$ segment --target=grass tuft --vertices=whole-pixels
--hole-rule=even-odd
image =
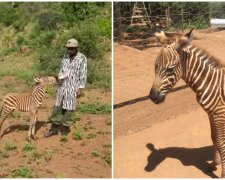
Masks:
[[[96,103],[92,103],[82,104],[80,105],[77,110],[79,113],[86,114],[110,114],[111,112],[111,105],[109,104],[103,104],[99,102],[94,102]]]
[[[12,172],[12,177],[17,177],[28,178],[32,178],[33,177],[31,171],[27,168],[28,167],[23,166],[19,167],[15,170]]]

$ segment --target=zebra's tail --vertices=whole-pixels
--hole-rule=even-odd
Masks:
[[[2,104],[0,111],[0,118],[2,113],[3,107],[3,106]]]

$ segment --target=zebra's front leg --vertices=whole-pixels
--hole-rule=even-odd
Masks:
[[[214,155],[213,162],[211,162],[208,166],[207,171],[212,172],[212,171],[216,171],[218,169],[215,167],[221,163],[221,160],[220,155],[216,146],[216,144],[214,144]]]
[[[35,131],[36,133],[36,129],[35,126],[36,128],[37,116],[37,111],[36,111],[34,116],[34,120],[32,125],[32,129],[31,136],[33,140],[36,140]]]
[[[28,134],[28,141],[32,141],[30,140],[33,139],[32,135],[32,131],[35,120],[35,115],[34,111],[31,110],[30,113],[30,124]]]
[[[214,118],[214,124],[215,132],[214,130],[215,136],[215,143],[218,151],[221,158],[222,171],[221,176],[221,178],[225,178],[225,149],[224,145],[225,139],[225,124],[223,116],[222,118],[219,117],[215,120]],[[221,162],[218,159],[218,162],[217,163]]]
[[[209,164],[208,169],[207,167],[207,171],[212,172],[212,171],[216,171],[216,166],[220,164],[221,162],[221,158],[219,153],[218,150],[216,143],[216,136],[215,131],[216,133],[215,124],[214,125],[213,120],[211,116],[209,115],[210,124],[211,132],[211,138],[213,143],[214,151],[214,155],[213,162]]]

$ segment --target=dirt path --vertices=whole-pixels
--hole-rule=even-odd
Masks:
[[[107,178],[111,177],[111,168],[110,164],[111,160],[111,115],[92,115],[90,114],[84,115],[71,127],[71,131],[68,137],[68,140],[62,141],[59,135],[48,138],[44,138],[43,134],[50,128],[50,124],[46,122],[51,113],[54,102],[53,97],[47,96],[42,107],[38,113],[37,136],[38,140],[29,144],[26,140],[29,127],[29,113],[23,113],[15,112],[14,115],[8,118],[3,125],[4,135],[1,140],[0,149],[0,177],[13,177],[17,172],[16,177],[24,173],[28,174],[28,170],[33,177],[42,178],[55,178],[59,177],[64,178]],[[95,89],[85,91],[85,97],[81,98],[79,102],[84,102],[89,103],[94,102],[111,103],[111,92]],[[74,133],[78,128],[83,136],[82,140],[73,140]],[[87,138],[88,133],[94,135],[93,137]],[[14,145],[16,149],[11,149]],[[25,167],[26,170],[20,169]],[[9,77],[4,79],[9,79]]]
[[[206,161],[212,161],[212,152],[208,119],[206,114],[195,101],[195,94],[188,88],[168,95],[166,101],[160,105],[156,105],[148,100],[116,109],[114,112],[114,127],[115,137],[114,145],[115,169],[114,173],[115,177],[211,177],[220,176],[220,165],[215,174],[207,174],[204,170],[207,164]],[[115,43],[114,75],[114,104],[140,97],[148,95],[150,89],[153,82],[154,74],[154,62],[160,48],[151,48],[144,51],[140,51],[126,46],[120,46]],[[225,32],[221,31],[208,34],[199,32],[195,33],[198,40],[193,41],[193,43],[205,49],[209,52],[225,62],[224,48],[225,46]],[[181,81],[178,86],[185,84]]]

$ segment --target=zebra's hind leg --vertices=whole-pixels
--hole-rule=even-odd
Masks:
[[[36,128],[35,130],[37,119],[37,111],[34,116],[34,120],[32,125],[31,136],[32,139],[35,140],[37,139],[35,135],[36,130],[35,132]]]
[[[35,139],[34,135],[35,137],[35,128],[36,120],[37,116],[36,118],[37,110],[37,109],[33,107],[31,107],[30,114],[30,124],[28,134],[28,141],[31,141],[31,139]]]
[[[2,135],[1,128],[2,130],[2,125],[5,120],[9,115],[10,114],[15,110],[13,109],[5,109],[3,105],[1,114],[2,116],[0,122],[0,138],[1,138],[3,134]]]
[[[224,145],[225,139],[225,125],[224,118],[222,117],[217,117],[217,120],[216,118],[214,125],[215,123],[215,132],[214,130],[215,136],[215,143],[218,151],[221,158],[222,171],[221,176],[223,178],[225,178],[225,149]],[[216,162],[219,163],[219,162],[220,161]]]
[[[215,171],[218,169],[215,167],[221,163],[221,161],[220,155],[217,148],[215,144],[214,145],[214,155],[213,162],[211,162],[208,166],[207,171],[210,172]]]
[[[218,169],[215,167],[221,163],[221,158],[219,153],[218,150],[216,143],[216,136],[215,132],[216,134],[215,123],[214,125],[213,120],[211,116],[209,116],[210,123],[211,133],[211,138],[213,143],[214,151],[214,155],[213,162],[208,165],[207,171],[212,172],[212,171],[216,171]]]

